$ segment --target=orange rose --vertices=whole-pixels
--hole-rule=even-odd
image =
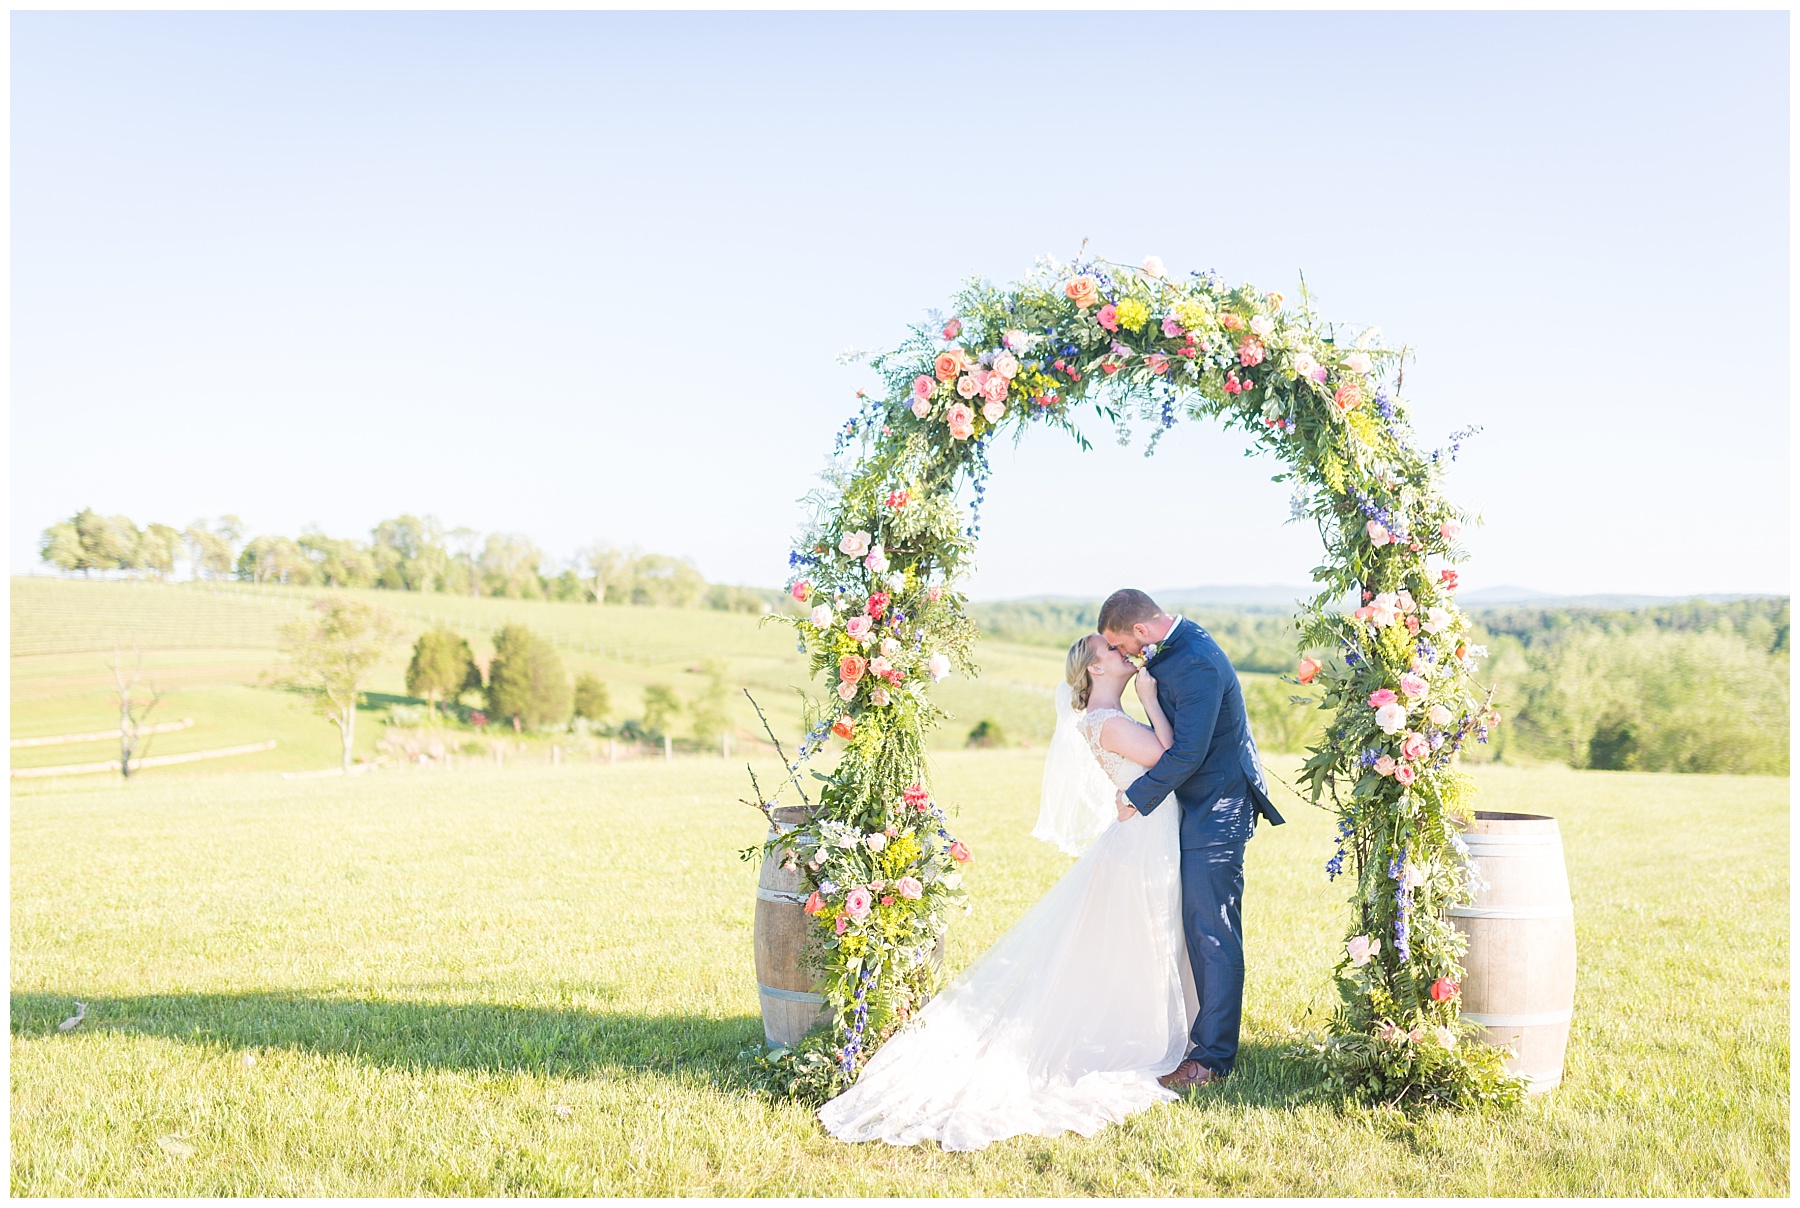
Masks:
[[[1098,300],[1098,280],[1090,275],[1084,274],[1074,278],[1066,284],[1065,291],[1068,298],[1075,302],[1078,308],[1085,309],[1096,304]]]
[[[1238,315],[1227,313],[1220,320],[1221,324],[1226,330],[1235,331],[1240,330],[1244,325],[1243,321]]]
[[[1360,382],[1353,379],[1344,382],[1337,390],[1334,397],[1335,406],[1342,412],[1347,412],[1356,408],[1364,401],[1363,390]]]
[[[855,725],[853,720],[848,715],[839,717],[832,727],[832,733],[839,737],[847,740],[853,737]]]
[[[971,364],[967,354],[960,348],[951,348],[939,354],[935,361],[935,372],[938,379],[945,382],[952,380],[965,368]]]
[[[1310,684],[1322,668],[1320,663],[1310,658],[1303,658],[1298,665],[1298,681],[1303,684]]]

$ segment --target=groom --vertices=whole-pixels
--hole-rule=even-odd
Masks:
[[[1185,937],[1199,1002],[1187,1059],[1158,1081],[1169,1089],[1182,1090],[1216,1081],[1231,1072],[1238,1046],[1244,973],[1241,919],[1244,850],[1260,813],[1274,826],[1284,822],[1269,800],[1237,677],[1226,655],[1203,628],[1178,616],[1170,617],[1143,591],[1121,588],[1103,603],[1097,628],[1112,646],[1130,656],[1143,655],[1174,733],[1173,744],[1147,773],[1117,795],[1118,817],[1123,822],[1136,813],[1149,814],[1173,793],[1180,816],[1182,907]]]

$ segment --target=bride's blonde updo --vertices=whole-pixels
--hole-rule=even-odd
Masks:
[[[1096,634],[1088,634],[1076,640],[1069,650],[1066,661],[1065,676],[1072,689],[1071,705],[1076,709],[1085,709],[1092,689],[1092,683],[1089,667],[1093,660],[1089,643]]]

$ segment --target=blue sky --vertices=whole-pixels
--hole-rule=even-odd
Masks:
[[[29,570],[42,527],[82,506],[172,523],[237,511],[255,531],[365,533],[380,518],[411,510],[483,530],[523,530],[560,557],[597,538],[690,556],[715,581],[779,583],[799,506],[868,371],[835,363],[841,348],[887,346],[972,274],[1012,281],[1042,253],[1144,257],[1292,293],[1303,271],[1322,313],[1418,350],[1405,389],[1424,439],[1481,423],[1450,480],[1452,498],[1483,513],[1463,582],[1573,592],[1788,591],[1788,43],[1786,14],[17,14],[12,15],[13,570]],[[1100,428],[1094,454],[1044,431],[997,455],[974,594],[1100,593],[1118,585],[1305,583],[1318,556],[1316,532],[1284,522],[1285,493],[1237,439],[1198,424],[1176,430],[1153,459],[1114,447]]]

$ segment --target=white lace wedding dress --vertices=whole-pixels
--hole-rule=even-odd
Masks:
[[[1088,1136],[1136,1111],[1178,1097],[1155,1082],[1183,1059],[1197,1002],[1180,922],[1178,810],[1169,802],[1151,814],[1109,824],[1077,862],[1015,925],[875,1054],[854,1086],[819,1109],[825,1129],[840,1140],[912,1145],[932,1139],[948,1150],[973,1150],[1015,1135],[1054,1136],[1069,1130]],[[1099,747],[1099,728],[1118,711],[1097,709],[1077,720],[1087,744],[1114,784],[1125,788],[1147,769]]]

